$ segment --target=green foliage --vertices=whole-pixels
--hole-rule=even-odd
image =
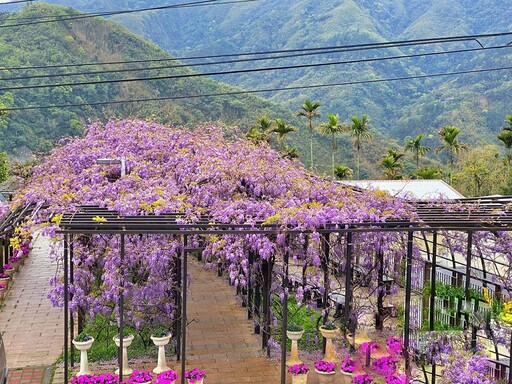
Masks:
[[[0,152],[0,183],[3,182],[8,179],[9,173],[9,164],[6,152]]]
[[[97,316],[93,319],[88,321],[84,329],[83,333],[93,336],[95,340],[91,348],[88,352],[89,360],[96,361],[116,358],[118,349],[113,340],[114,336],[118,335],[118,329],[116,323],[110,319],[102,316]],[[137,333],[132,327],[124,327],[124,335],[131,334],[136,335],[128,351],[129,357],[152,356],[156,356],[156,350],[149,337],[151,331],[147,328]]]
[[[91,340],[92,337],[84,331],[82,331],[74,340],[78,342],[85,342]]]

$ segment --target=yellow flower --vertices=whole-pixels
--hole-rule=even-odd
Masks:
[[[107,219],[105,217],[101,216],[96,216],[91,219],[96,222],[101,223],[107,222]]]

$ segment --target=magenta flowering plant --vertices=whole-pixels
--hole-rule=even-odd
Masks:
[[[320,359],[321,360],[317,360],[315,364],[315,369],[320,372],[328,373],[335,372],[335,364],[331,362],[330,362]]]
[[[288,369],[288,372],[293,374],[294,375],[300,375],[307,374],[309,371],[309,369],[307,365],[305,364],[295,364]]]
[[[372,353],[381,347],[380,346],[378,343],[368,342],[363,342],[359,348],[359,352],[364,355],[366,355],[368,351],[369,348],[370,352],[371,353]]]
[[[366,374],[362,374],[357,376],[352,379],[351,383],[356,384],[372,384],[373,382],[373,378],[370,376]]]
[[[3,266],[4,270],[11,270],[15,268],[10,264],[6,264]]]
[[[10,276],[4,273],[0,273],[0,278],[6,279],[4,278],[10,278]]]
[[[14,255],[10,257],[8,261],[10,262],[8,263],[14,263],[19,262],[21,261],[21,257],[19,256],[14,256]]]
[[[342,362],[340,367],[343,372],[351,373],[354,372],[355,368],[355,364],[354,360],[348,357],[342,361]]]
[[[387,377],[386,380],[386,384],[407,384],[406,375],[404,374],[394,374],[392,375]]]
[[[173,370],[167,370],[158,374],[156,384],[169,384],[178,379],[179,375]]]
[[[191,370],[189,370],[185,372],[185,378],[188,379],[189,383],[193,383],[197,381],[199,381],[205,377],[206,375],[204,370],[199,370],[198,368],[194,368]]]
[[[95,376],[95,379],[94,383],[97,384],[117,384],[118,382],[118,377],[119,376],[108,373],[104,374],[103,374]]]
[[[396,355],[400,354],[402,349],[402,343],[400,338],[395,336],[392,336],[388,338],[386,343],[388,352],[391,354]]]
[[[397,361],[394,357],[390,356],[384,356],[375,361],[372,365],[376,372],[380,374],[385,377],[391,376],[396,370]]]
[[[0,290],[5,289],[6,285],[4,284],[0,284]]]
[[[151,372],[146,370],[136,370],[134,371],[133,371],[129,378],[128,383],[132,384],[139,383],[144,383],[151,382],[153,379]]]
[[[70,384],[95,384],[96,382],[96,376],[94,375],[83,375],[79,376],[75,376],[71,378]]]

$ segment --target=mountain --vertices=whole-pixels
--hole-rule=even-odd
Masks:
[[[262,114],[290,119],[294,116],[292,112],[254,95],[244,95],[128,103],[122,100],[164,98],[195,94],[214,94],[240,91],[239,88],[207,78],[196,77],[138,82],[98,83],[103,80],[117,80],[128,78],[194,74],[186,65],[178,68],[143,70],[133,72],[97,73],[105,70],[137,68],[148,64],[96,65],[84,67],[59,67],[70,64],[173,58],[153,43],[146,41],[113,22],[100,19],[86,19],[55,23],[45,23],[7,27],[11,24],[26,24],[28,20],[51,15],[72,16],[79,13],[75,10],[53,5],[35,3],[14,14],[3,14],[0,23],[0,55],[1,59],[0,104],[1,108],[21,108],[33,106],[79,104],[85,105],[68,108],[32,109],[7,112],[0,115],[0,149],[19,155],[31,151],[48,150],[62,137],[79,135],[87,120],[106,120],[110,118],[148,118],[160,122],[192,126],[204,122],[221,122],[228,127],[237,126],[233,134],[243,134]],[[18,87],[58,84],[69,82],[80,82],[91,83],[78,86],[43,87],[24,89],[12,89]],[[181,64],[175,61],[151,62],[150,67]],[[116,104],[94,105],[106,101],[120,102]],[[59,75],[74,73],[82,74],[64,77]],[[23,69],[35,65],[38,69]],[[39,77],[48,73],[53,77]]]
[[[325,0],[319,2],[300,0],[261,0],[255,2],[198,7],[117,15],[112,18],[136,33],[149,39],[177,57],[332,46],[511,31],[510,1],[496,0]],[[275,92],[265,94],[270,100],[285,103],[295,110],[304,98],[323,100],[325,112],[339,113],[345,120],[351,115],[369,114],[375,128],[385,135],[395,138],[401,142],[420,133],[433,134],[444,124],[458,125],[463,129],[462,139],[472,143],[496,141],[495,136],[506,115],[511,113],[512,77],[509,70],[492,72],[409,80],[370,83],[334,87]],[[300,86],[307,84],[330,84],[351,81],[365,81],[508,66],[512,58],[512,48],[343,65],[221,76],[217,79],[249,89]],[[326,61],[340,61],[475,48],[480,47],[475,40],[456,43],[355,52],[281,60],[278,65],[290,65]],[[55,3],[69,5],[92,12],[161,6],[165,2],[154,0],[50,0]],[[229,64],[221,68],[249,68],[274,65],[274,62]],[[510,43],[512,36],[499,39],[481,39],[480,43],[487,47]]]

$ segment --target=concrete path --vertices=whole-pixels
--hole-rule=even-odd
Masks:
[[[37,234],[33,243],[33,248],[26,262],[15,275],[3,307],[0,313],[0,325],[5,346],[8,365],[11,370],[18,368],[31,367],[45,367],[53,364],[62,352],[63,348],[63,309],[53,307],[47,297],[49,286],[48,281],[55,273],[55,267],[49,258],[49,239]]]

